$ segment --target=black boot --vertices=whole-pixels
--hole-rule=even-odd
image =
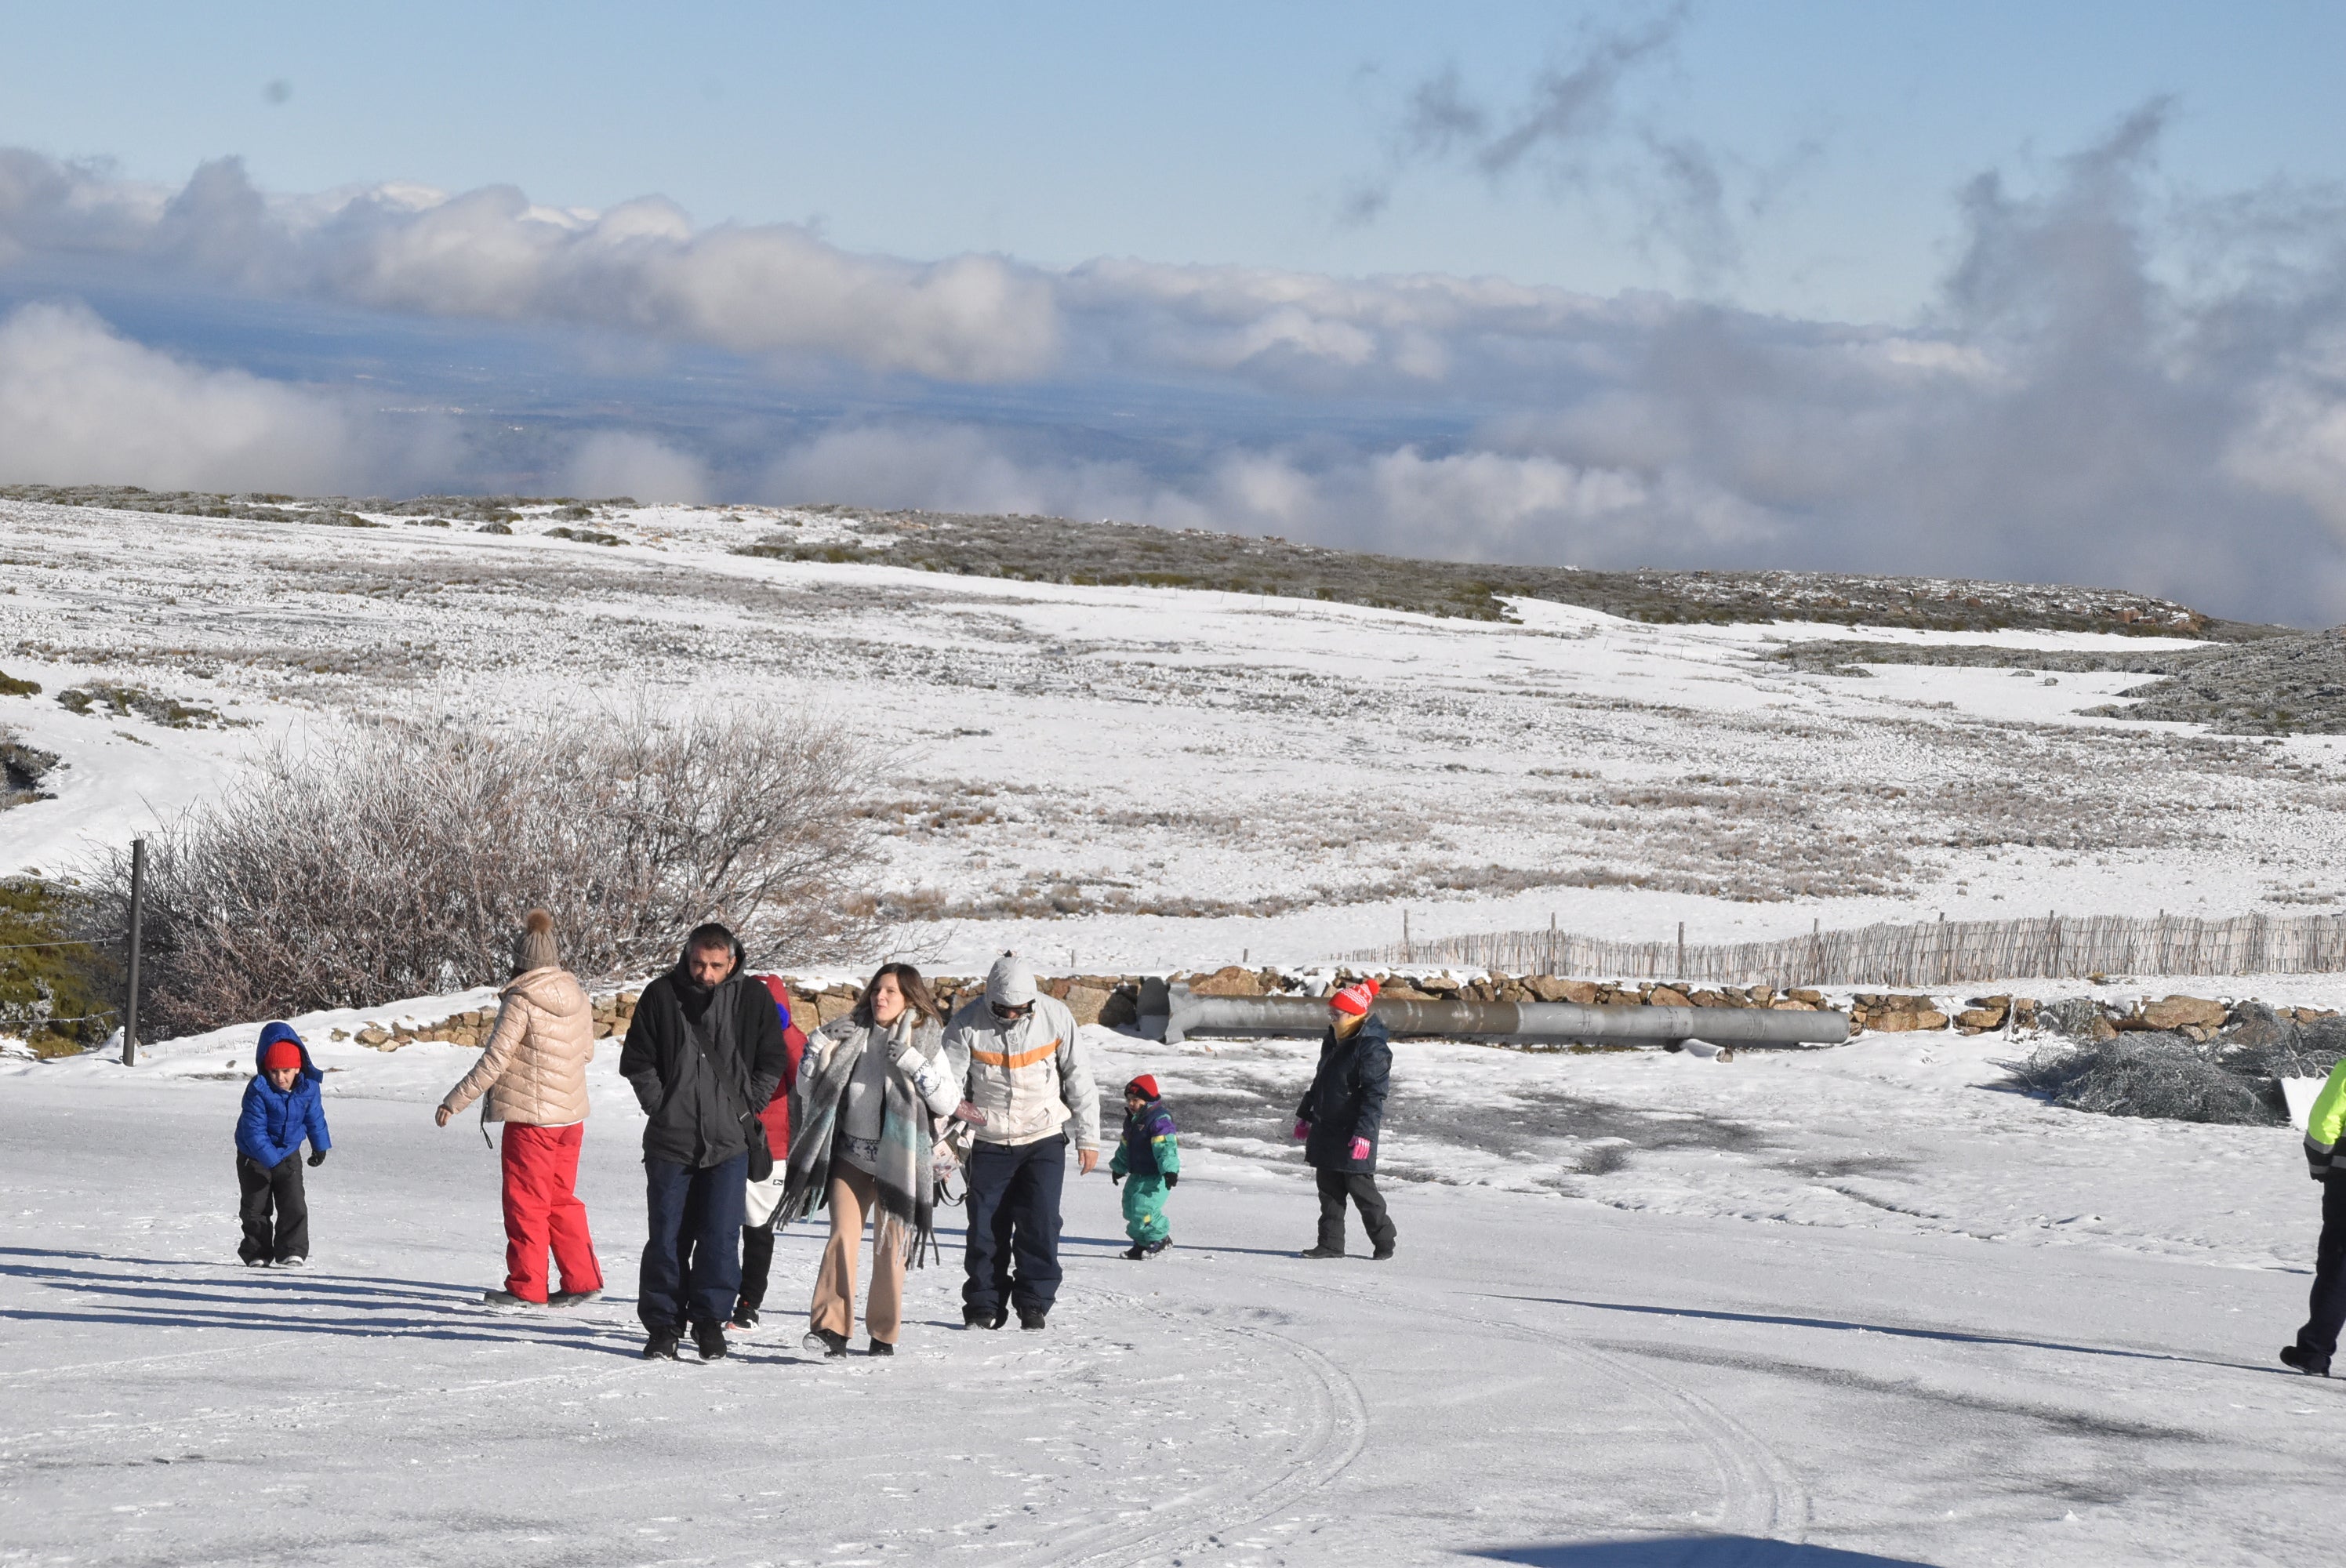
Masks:
[[[892,1357],[895,1352],[895,1346],[891,1342],[881,1341],[873,1338],[869,1343],[867,1355],[878,1357]]]
[[[649,1334],[641,1356],[646,1359],[679,1359],[680,1335],[673,1329],[652,1329]]]
[[[1007,1309],[998,1306],[991,1308],[964,1306],[964,1327],[1000,1329],[1007,1321]]]
[[[2330,1366],[2328,1360],[2319,1359],[2294,1343],[2280,1349],[2279,1358],[2282,1363],[2300,1372],[2313,1376],[2328,1377]]]
[[[818,1351],[827,1358],[837,1358],[847,1354],[848,1343],[845,1336],[832,1330],[811,1328],[801,1343],[807,1350]]]
[[[693,1333],[696,1348],[704,1361],[712,1361],[725,1358],[729,1349],[720,1323],[711,1321],[696,1324]]]
[[[1022,1330],[1044,1330],[1046,1327],[1046,1309],[1020,1307],[1017,1311]]]
[[[1341,1244],[1333,1246],[1321,1243],[1300,1253],[1300,1257],[1315,1259],[1343,1258],[1346,1255]]]

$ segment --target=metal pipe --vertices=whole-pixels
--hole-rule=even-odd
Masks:
[[[1842,1044],[1849,1036],[1850,1018],[1843,1013],[1784,1010],[1382,999],[1372,1010],[1393,1035],[1527,1041],[1671,1044],[1696,1039],[1722,1044],[1775,1046]],[[1301,997],[1198,997],[1179,984],[1169,988],[1164,1040],[1176,1044],[1193,1034],[1311,1036],[1325,1030],[1330,1016],[1326,1001]]]

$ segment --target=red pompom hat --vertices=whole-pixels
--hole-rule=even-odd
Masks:
[[[1151,1074],[1137,1075],[1125,1085],[1125,1095],[1129,1095],[1137,1092],[1145,1098],[1153,1101],[1161,1097],[1158,1082]]]
[[[1335,993],[1329,1001],[1331,1010],[1355,1016],[1366,1016],[1382,989],[1381,981],[1370,976]]]

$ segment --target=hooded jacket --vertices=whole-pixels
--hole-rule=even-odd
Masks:
[[[1331,1027],[1324,1037],[1315,1075],[1295,1115],[1310,1125],[1304,1152],[1308,1165],[1321,1171],[1374,1173],[1391,1063],[1388,1029],[1381,1020],[1371,1014],[1349,1040],[1339,1039]],[[1353,1161],[1350,1150],[1354,1138],[1367,1138],[1371,1153],[1366,1160]]]
[[[1101,1133],[1098,1095],[1079,1044],[1076,1022],[1065,1003],[1036,992],[1030,970],[1021,962],[1005,958],[993,967],[984,999],[957,1009],[945,1032],[944,1044],[951,1070],[963,1084],[964,1097],[986,1115],[974,1135],[982,1143],[1014,1145],[1035,1143],[1058,1133],[1071,1121],[1077,1148],[1096,1151]],[[1008,1023],[993,1016],[990,1005],[998,1001],[1010,1004],[1031,1002],[1034,1009],[1025,1019]]]
[[[621,1053],[620,1067],[648,1118],[643,1139],[644,1157],[697,1168],[718,1165],[747,1151],[746,1119],[767,1106],[788,1069],[787,1054],[776,1006],[766,988],[743,972],[739,941],[734,942],[734,971],[709,994],[697,1025],[688,1015],[685,1000],[696,993],[684,953],[672,970],[650,982],[640,997]]]
[[[484,1120],[556,1127],[583,1122],[590,1113],[586,1074],[594,1052],[592,1004],[574,975],[560,967],[532,968],[511,981],[502,993],[500,1011],[481,1060],[444,1099],[442,1106],[454,1115],[485,1093]]]
[[[271,1023],[262,1032],[256,1051],[256,1074],[247,1084],[236,1129],[235,1143],[240,1154],[266,1167],[274,1167],[298,1153],[305,1135],[315,1153],[332,1146],[322,1108],[322,1073],[315,1066],[299,1035],[284,1023]],[[290,1040],[301,1052],[301,1069],[291,1089],[280,1093],[270,1084],[260,1064],[270,1045]]]

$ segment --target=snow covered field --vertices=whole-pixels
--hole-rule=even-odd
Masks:
[[[1867,680],[1809,673],[1758,657],[1790,641],[1838,637],[2145,652],[2162,639],[2029,632],[1924,634],[1822,626],[1655,626],[1533,601],[1510,624],[1438,619],[1337,604],[1163,589],[1063,586],[731,554],[776,532],[820,543],[825,521],[750,510],[650,508],[595,519],[618,546],[553,538],[542,515],[501,536],[400,521],[368,529],[95,511],[0,500],[0,669],[46,687],[39,697],[0,697],[0,724],[69,763],[48,777],[58,799],[0,813],[0,870],[56,869],[215,788],[251,746],[332,735],[336,718],[389,713],[487,727],[652,701],[779,704],[857,718],[894,742],[872,889],[902,910],[943,915],[914,929],[945,965],[968,968],[1005,945],[1094,971],[1308,959],[1397,939],[1404,909],[1417,935],[1561,924],[1609,935],[1724,940],[1916,915],[2334,910],[2346,893],[2327,856],[2346,820],[2331,740],[2255,741],[2080,716],[2145,677],[1882,665]],[[213,708],[240,727],[186,728],[60,708],[57,691],[96,681],[131,685]]]
[[[1311,1065],[1300,1042],[1174,1048],[1087,1030],[1103,1081],[1156,1069],[1186,1130],[1171,1255],[1127,1264],[1108,1182],[1070,1180],[1065,1294],[1046,1334],[960,1329],[956,1234],[945,1265],[915,1274],[901,1355],[822,1365],[795,1345],[821,1232],[798,1227],[778,1250],[772,1331],[720,1366],[642,1364],[629,1299],[642,1224],[637,1112],[603,1045],[583,1181],[613,1290],[582,1313],[494,1318],[466,1305],[501,1275],[495,1160],[468,1120],[435,1132],[428,1109],[472,1054],[455,1046],[321,1047],[337,1151],[311,1178],[316,1268],[301,1274],[237,1267],[229,1135],[254,1031],[168,1045],[135,1070],[93,1058],[0,1064],[1,1561],[98,1563],[2300,1563],[2339,1481],[2346,1400],[2271,1363],[2300,1313],[2317,1205],[2287,1129],[2194,1127],[2066,1114],[1998,1090],[1998,1039],[1899,1039],[1724,1064],[1657,1054],[1534,1055],[1468,1046],[1398,1047],[1387,1158],[1402,1251],[1392,1262],[1304,1263],[1314,1201],[1282,1128]]]

